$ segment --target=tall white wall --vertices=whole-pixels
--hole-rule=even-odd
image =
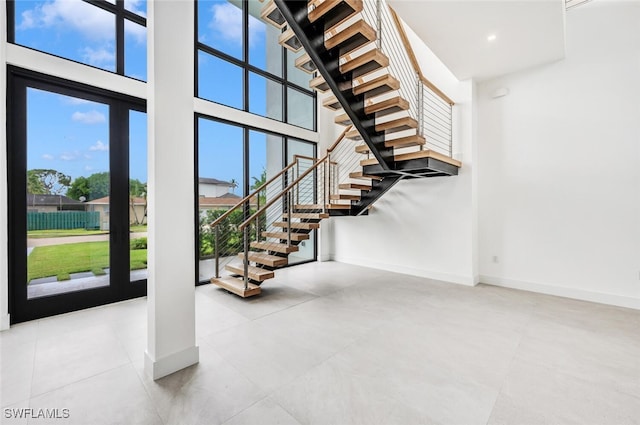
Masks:
[[[6,154],[7,150],[6,127],[6,87],[7,83],[6,70],[6,1],[0,1],[0,230],[0,330],[8,329],[10,321],[8,311],[8,237],[7,233],[8,225],[7,184],[7,159]]]
[[[462,161],[463,165],[458,176],[420,179],[400,182],[380,199],[367,216],[338,218],[332,219],[332,257],[339,261],[469,285],[477,283],[477,272],[474,260],[476,240],[474,228],[473,192],[475,183],[473,164],[473,84],[469,81],[460,83],[409,27],[405,27],[406,31],[425,76],[457,103],[454,109],[454,157]]]
[[[632,307],[640,307],[640,3],[621,1],[594,1],[567,12],[567,60],[479,84],[479,213],[480,269],[482,282]],[[508,96],[493,99],[491,95],[497,88],[509,88]]]

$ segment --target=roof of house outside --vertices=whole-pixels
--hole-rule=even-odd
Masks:
[[[109,196],[104,197],[100,198],[90,201],[86,202],[87,204],[100,205],[107,205],[111,202]],[[138,197],[134,197],[133,200],[134,200],[133,204],[136,205],[146,205],[146,201],[144,198]]]
[[[222,195],[221,194],[220,198],[225,198],[240,199],[240,196],[237,195],[233,193],[229,192]]]
[[[27,206],[49,206],[72,205],[80,205],[84,203],[73,199],[63,195],[39,194],[27,194]]]
[[[204,184],[208,184],[224,186],[232,187],[235,186],[231,183],[226,181],[219,180],[214,178],[199,178],[199,183]]]

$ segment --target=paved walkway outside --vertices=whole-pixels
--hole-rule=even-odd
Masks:
[[[85,242],[109,241],[109,234],[102,234],[100,235],[72,236],[64,237],[27,239],[27,247],[34,247],[67,244]],[[131,239],[136,238],[145,237],[147,236],[147,232],[136,232],[131,234]]]

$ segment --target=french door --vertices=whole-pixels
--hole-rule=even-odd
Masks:
[[[9,72],[8,144],[9,168],[10,318],[15,323],[145,295],[146,291],[146,120],[144,101],[10,67]]]

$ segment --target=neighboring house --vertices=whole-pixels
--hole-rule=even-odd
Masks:
[[[44,195],[40,194],[35,195],[33,194],[27,194],[27,208],[28,212],[45,212],[68,211],[84,211],[85,208],[84,203],[70,198],[63,195],[52,195],[48,194]]]
[[[232,191],[235,185],[230,182],[220,180],[212,178],[199,178],[198,183],[198,188],[200,197],[214,198],[221,197],[227,194],[231,194],[230,192]]]
[[[100,226],[101,230],[109,230],[110,199],[108,196],[91,201],[85,203],[86,211],[96,212],[100,212]],[[133,197],[133,204],[130,197],[129,208],[129,220],[130,224],[136,224],[136,219],[139,224],[146,224],[146,213],[145,215],[147,201],[143,198]]]
[[[227,193],[222,196],[216,197],[205,197],[201,196],[198,200],[199,204],[199,209],[201,214],[209,210],[227,210],[233,207],[243,199],[239,196],[231,193]],[[251,200],[251,207],[255,209],[256,205],[255,198]]]

